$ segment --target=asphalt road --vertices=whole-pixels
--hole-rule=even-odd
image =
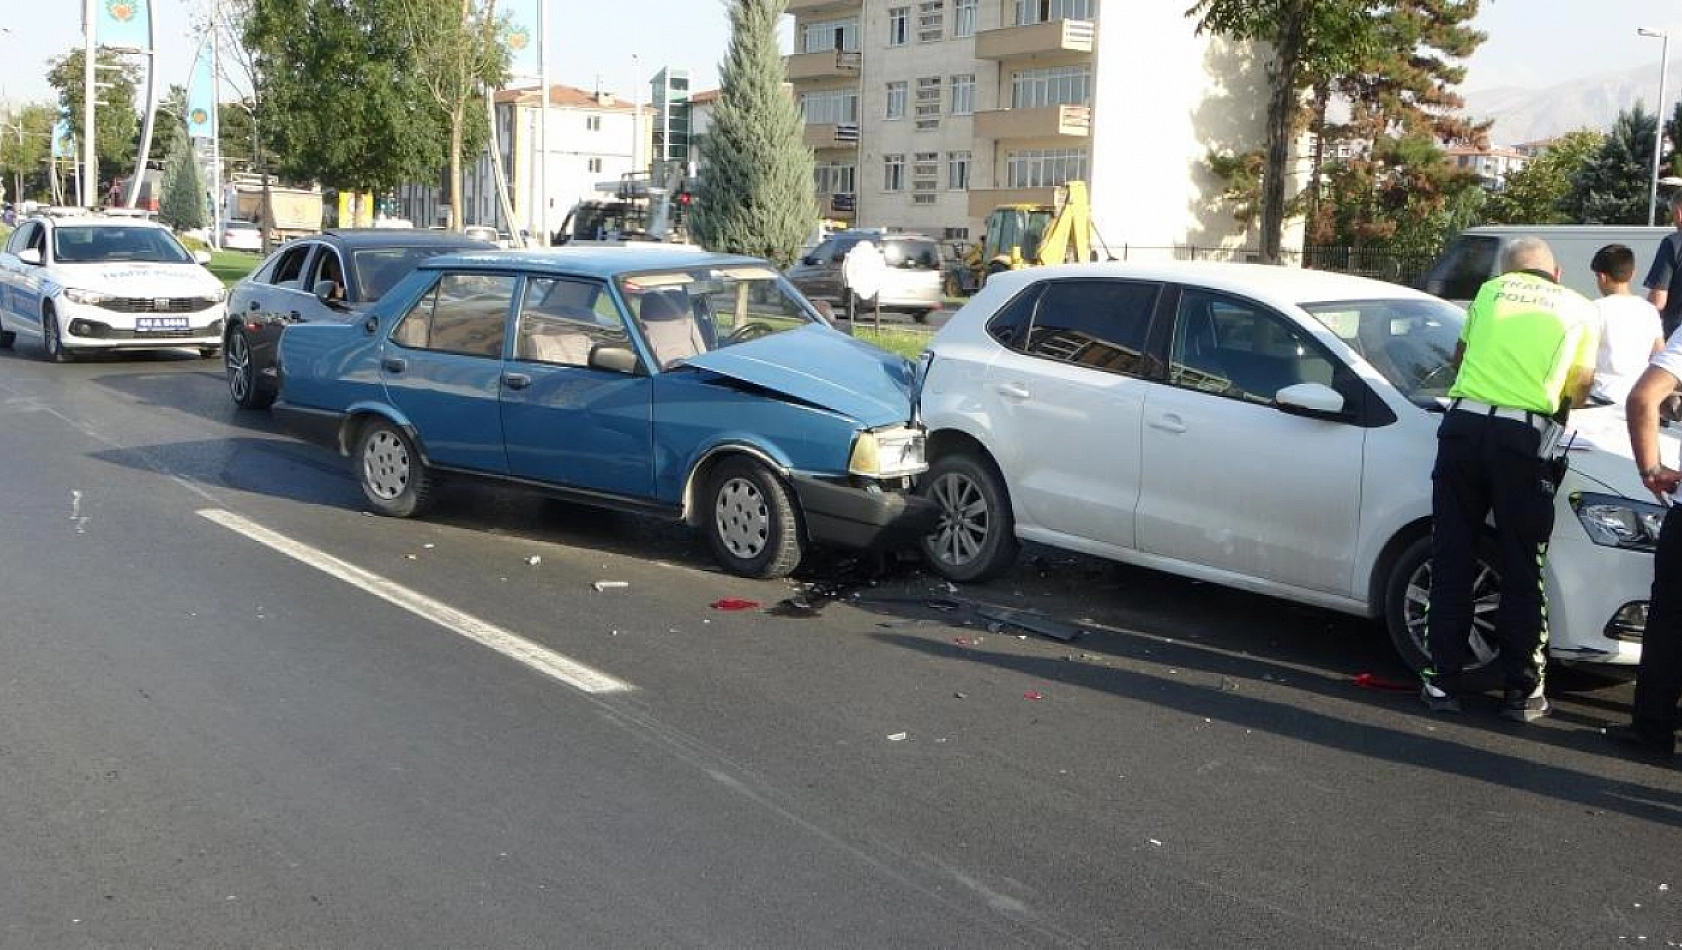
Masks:
[[[1627,711],[1626,685],[1559,695],[1557,716],[1529,729],[1500,722],[1488,706],[1451,720],[1426,718],[1411,695],[1355,688],[1355,673],[1402,676],[1380,633],[1361,621],[1085,559],[1033,551],[1007,581],[954,591],[909,567],[826,558],[804,577],[822,590],[722,576],[684,529],[510,493],[455,491],[424,521],[367,516],[343,460],[278,435],[266,414],[233,411],[215,365],[182,353],[49,366],[27,349],[0,355],[0,856],[0,947],[1132,948],[1595,947],[1682,945],[1682,773],[1606,756],[1597,728]],[[987,627],[974,603],[1035,607],[1090,630],[1074,644]],[[777,609],[723,612],[708,605],[729,596]]]

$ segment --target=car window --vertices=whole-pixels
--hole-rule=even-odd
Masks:
[[[160,263],[192,263],[192,257],[168,231],[157,227],[129,227],[61,225],[53,230],[54,260],[63,263],[83,263],[117,261]]]
[[[1452,359],[1466,314],[1459,307],[1441,300],[1409,298],[1304,303],[1300,306],[1363,357],[1408,400],[1430,408],[1449,391],[1457,375]]]
[[[806,301],[773,270],[761,264],[636,273],[618,279],[618,287],[640,332],[662,370],[670,368],[695,355],[777,333],[823,323]]]
[[[40,226],[32,221],[21,226],[8,243],[6,248],[7,252],[15,255],[30,246]]]
[[[939,246],[931,240],[889,240],[883,243],[883,251],[885,262],[889,267],[918,270],[937,270],[941,267]]]
[[[1071,279],[1046,281],[1023,349],[1028,355],[1128,375],[1149,375],[1154,369],[1145,351],[1152,315],[1161,286],[1153,283],[1096,279]]]
[[[517,324],[515,359],[579,367],[588,367],[591,350],[597,346],[611,346],[629,349],[631,345],[624,325],[602,285],[584,281],[549,278],[532,278],[527,280]],[[611,318],[604,318],[594,306],[601,300],[608,302]]]
[[[345,280],[343,267],[337,250],[324,244],[319,246],[310,266],[311,275],[304,283],[304,289],[312,291],[316,284],[323,281],[331,281],[335,288],[329,298],[333,300],[345,300]]]
[[[1279,389],[1308,381],[1333,386],[1338,382],[1337,366],[1303,329],[1270,310],[1252,302],[1196,288],[1186,288],[1182,294],[1169,357],[1169,381],[1172,385],[1271,406]]]
[[[350,261],[356,290],[353,302],[370,302],[380,298],[424,261],[442,254],[470,250],[483,250],[479,245],[424,245],[416,246],[360,248],[350,252]]]
[[[1045,284],[1033,284],[994,315],[987,325],[987,332],[1003,346],[1020,352],[1024,349],[1039,294]]]
[[[1497,274],[1496,259],[1499,248],[1499,238],[1487,235],[1461,235],[1432,266],[1425,279],[1425,288],[1435,295],[1452,300],[1471,300],[1475,298],[1482,284]]]
[[[445,274],[393,329],[390,339],[393,343],[409,348],[496,358],[502,355],[508,315],[513,298],[516,278],[509,275],[467,274]]]
[[[835,244],[834,240],[826,240],[807,252],[806,257],[818,263],[830,262],[833,258]]]
[[[282,252],[275,265],[273,273],[273,284],[295,288],[301,287],[301,279],[306,258],[313,243],[301,243],[296,246],[288,248]]]

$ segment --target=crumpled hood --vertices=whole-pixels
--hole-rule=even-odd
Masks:
[[[1569,455],[1570,466],[1573,471],[1618,494],[1643,501],[1652,501],[1652,495],[1643,486],[1636,470],[1628,435],[1625,412],[1621,405],[1587,407],[1571,413],[1565,438],[1570,440],[1574,431],[1576,437]],[[1677,465],[1679,439],[1675,429],[1660,428],[1660,456],[1665,465]]]
[[[221,282],[197,263],[100,262],[96,263],[56,264],[51,269],[49,277],[63,286],[128,298],[210,296],[222,288]]]
[[[913,366],[902,357],[854,339],[832,329],[814,325],[747,341],[688,358],[686,365],[774,391],[848,416],[869,428],[905,423],[911,418]]]

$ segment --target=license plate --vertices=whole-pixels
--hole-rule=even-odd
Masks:
[[[186,317],[136,317],[136,332],[157,332],[184,331],[190,328]]]

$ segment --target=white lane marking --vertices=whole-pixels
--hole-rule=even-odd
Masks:
[[[623,692],[635,688],[630,684],[571,659],[516,634],[314,548],[263,527],[243,517],[221,509],[201,509],[196,514],[373,595],[590,695]]]

